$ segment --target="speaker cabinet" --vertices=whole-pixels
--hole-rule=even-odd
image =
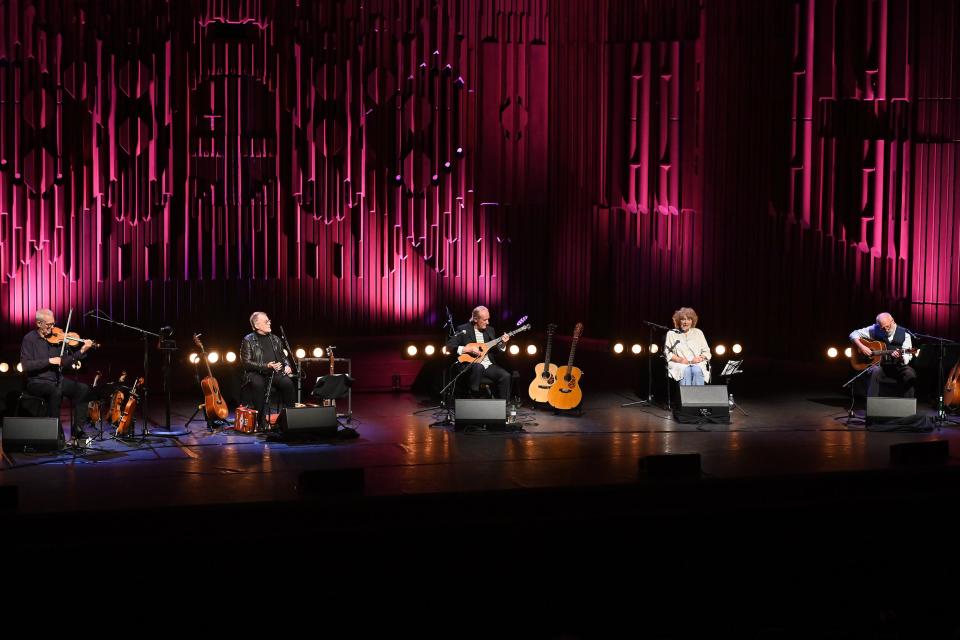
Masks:
[[[505,399],[455,399],[455,415],[454,424],[456,429],[472,426],[484,426],[489,429],[505,429],[507,415]]]
[[[680,402],[674,411],[675,418],[678,422],[687,423],[717,423],[728,424],[730,420],[727,385],[701,385],[691,386],[679,385]]]
[[[871,397],[867,397],[867,404],[866,419],[867,423],[879,423],[888,422],[895,419],[916,415],[916,398]]]
[[[6,417],[3,421],[1,440],[4,452],[13,453],[27,451],[55,451],[63,448],[65,443],[63,431],[58,417]]]
[[[277,422],[279,432],[288,437],[297,437],[301,435],[334,437],[337,433],[338,427],[336,407],[332,406],[317,407],[283,408]]]

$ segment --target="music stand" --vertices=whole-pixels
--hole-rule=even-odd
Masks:
[[[719,376],[728,388],[728,392],[732,399],[732,394],[729,390],[730,378],[735,375],[743,373],[742,367],[744,360],[728,360]],[[737,408],[746,416],[750,416],[747,412],[735,402],[732,402],[730,409]]]

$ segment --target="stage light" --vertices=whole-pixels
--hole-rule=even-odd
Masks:
[[[624,350],[624,346],[623,343],[618,342],[613,345],[613,352],[616,354],[622,354]]]
[[[7,362],[3,362],[1,363],[0,364],[0,373],[7,373],[9,370],[9,365]]]
[[[715,351],[716,355],[720,355],[721,356],[725,354],[726,352],[726,348],[724,345],[720,344],[715,347]]]
[[[225,358],[228,363],[232,363],[236,361],[237,359],[237,355],[236,353],[232,351],[228,351],[226,354]]]
[[[450,353],[450,352],[446,346],[443,346],[441,350],[441,353],[444,355],[449,355]]]
[[[848,347],[844,349],[844,356],[848,358],[852,358],[853,355],[853,351],[851,347]]]
[[[650,354],[655,354],[659,352],[659,345],[654,343],[650,345],[649,350]]]
[[[837,357],[838,355],[838,350],[834,347],[830,347],[827,351],[827,356],[832,359]]]
[[[431,344],[429,344],[424,347],[424,354],[427,356],[431,356],[435,354],[436,350],[435,346]]]
[[[450,171],[452,167],[452,165],[450,161],[445,161],[443,164],[443,169],[446,171]]]
[[[317,357],[318,358],[322,356],[323,354],[323,350],[320,346],[313,348],[312,353],[313,357]]]
[[[527,346],[527,354],[532,356],[537,354],[538,350],[536,345],[532,344],[531,344]]]
[[[431,176],[431,181],[433,185],[438,185],[440,180],[439,174],[435,173]]]
[[[631,347],[631,352],[635,355],[639,355],[642,351],[642,346],[639,344],[633,344]]]
[[[519,346],[515,344],[509,346],[509,353],[514,356],[518,354],[519,354],[520,350]]]
[[[207,353],[207,359],[209,363],[216,363],[219,359],[219,353],[215,351],[211,351],[208,355]]]
[[[418,348],[414,345],[409,345],[406,349],[406,354],[410,357],[414,357],[416,356],[418,352]]]
[[[20,373],[24,372],[23,371],[23,367],[21,362],[20,364],[19,361],[15,369]]]
[[[735,354],[740,354],[742,351],[742,347],[739,343],[735,343],[732,347],[732,352]]]
[[[199,363],[200,359],[199,355],[195,352],[190,354],[188,358],[189,362],[195,364]]]
[[[463,146],[459,146],[455,149],[455,153],[454,151],[456,157],[461,157],[464,155],[464,151],[462,147]]]
[[[395,184],[399,186],[403,183],[403,178],[401,174],[396,174],[393,179]]]

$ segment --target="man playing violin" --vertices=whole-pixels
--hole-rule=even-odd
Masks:
[[[469,377],[470,393],[475,396],[479,396],[479,387],[482,381],[492,382],[495,386],[494,394],[496,398],[509,399],[511,382],[511,374],[497,363],[497,356],[505,350],[510,337],[504,334],[498,348],[493,348],[480,358],[480,353],[467,347],[473,343],[486,343],[496,339],[496,332],[490,324],[490,311],[484,306],[478,306],[473,310],[470,322],[456,327],[457,333],[449,339],[446,345],[448,349],[458,355],[466,354],[476,357],[475,361],[468,364],[471,370],[463,375]]]
[[[294,407],[296,400],[296,388],[291,377],[292,369],[288,356],[284,352],[281,340],[272,331],[272,323],[266,312],[256,311],[250,316],[249,321],[253,331],[244,337],[241,344],[241,361],[244,374],[241,389],[248,406],[252,405],[258,411],[258,420],[262,421],[267,400],[266,396],[268,384],[272,375],[271,388],[277,389],[281,397],[283,407]]]
[[[867,396],[880,396],[880,385],[896,385],[902,397],[914,397],[915,393],[916,371],[908,364],[911,359],[912,343],[910,334],[902,327],[898,326],[890,313],[883,312],[877,315],[875,325],[853,331],[849,337],[856,347],[867,357],[871,357],[873,353],[869,346],[865,345],[861,340],[874,340],[883,343],[885,350],[892,350],[892,353],[881,360],[876,372],[872,375]]]
[[[23,338],[21,346],[20,362],[27,377],[26,392],[45,400],[49,417],[59,417],[62,398],[67,397],[73,401],[74,414],[71,418],[72,437],[76,438],[81,433],[86,411],[85,401],[89,398],[90,387],[63,376],[62,370],[85,358],[87,353],[95,344],[90,340],[83,340],[72,345],[68,344],[61,357],[61,344],[48,341],[54,335],[55,319],[51,309],[41,309],[36,312],[36,330],[29,333]]]

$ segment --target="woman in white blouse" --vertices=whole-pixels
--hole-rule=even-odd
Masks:
[[[672,317],[675,328],[667,333],[664,352],[668,360],[668,374],[682,385],[701,385],[709,383],[710,377],[708,365],[711,355],[709,346],[702,331],[696,328],[698,318],[696,313],[692,308],[682,307],[675,312]]]

